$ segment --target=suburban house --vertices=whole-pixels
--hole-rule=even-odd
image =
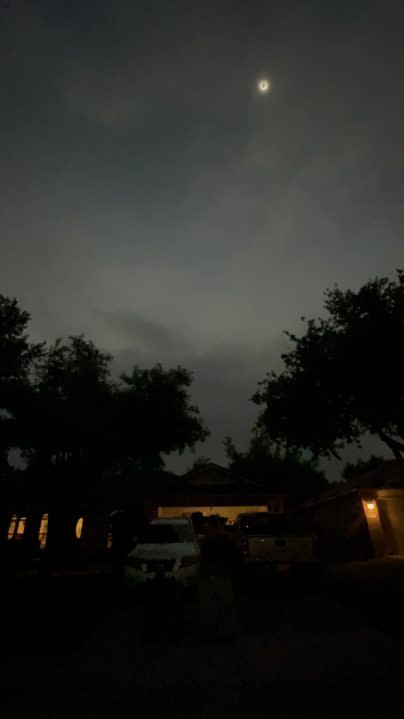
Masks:
[[[23,473],[19,473],[13,477],[3,480],[0,489],[0,555],[6,567],[23,567],[42,557],[52,554],[61,559],[67,557],[80,560],[98,553],[108,545],[108,529],[107,518],[110,511],[107,504],[93,504],[83,500],[65,483],[56,481],[49,485]]]
[[[160,472],[135,477],[129,473],[117,483],[114,477],[103,486],[94,486],[93,499],[68,489],[68,483],[61,494],[61,484],[35,491],[33,483],[23,476],[2,482],[0,490],[0,551],[6,562],[19,563],[34,557],[54,557],[56,563],[64,557],[72,563],[105,558],[113,543],[114,532],[124,531],[129,537],[135,535],[143,522],[160,517],[219,514],[231,524],[239,513],[262,511],[283,513],[287,495],[269,490],[214,463],[205,463],[181,476]],[[321,557],[328,562],[364,560],[378,557],[404,555],[404,488],[396,462],[391,461],[348,482],[341,482],[320,495],[292,510],[297,531],[312,532]]]
[[[353,561],[388,556],[404,556],[404,484],[401,478],[398,465],[395,461],[388,461],[379,467],[356,478],[349,482],[341,482],[327,492],[305,503],[296,509],[294,513],[297,526],[312,532],[316,537],[320,553],[326,561]]]
[[[260,511],[283,512],[286,494],[268,492],[250,481],[235,474],[228,469],[213,463],[208,463],[192,470],[181,477],[177,477],[168,482],[166,480],[155,486],[145,497],[145,514],[149,519],[176,516],[191,516],[192,513],[199,512],[206,516],[212,514],[218,514],[226,518],[230,525],[239,513]]]
[[[163,471],[135,477],[129,473],[121,479],[110,478],[93,486],[93,497],[68,481],[64,483],[52,483],[36,493],[25,476],[18,481],[14,478],[4,483],[0,491],[0,551],[13,562],[16,557],[23,561],[48,556],[56,562],[63,561],[81,562],[96,557],[102,558],[113,543],[113,533],[120,522],[134,536],[143,522],[158,517],[189,516],[197,511],[204,515],[219,514],[231,524],[239,513],[258,511],[284,512],[285,494],[268,492],[221,466],[211,463],[180,476]]]

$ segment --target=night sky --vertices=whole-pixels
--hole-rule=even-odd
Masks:
[[[162,362],[166,367],[180,363],[195,372],[194,398],[213,435],[197,452],[223,463],[222,438],[227,434],[244,447],[257,410],[248,400],[267,370],[280,368],[280,353],[288,346],[282,330],[297,330],[300,315],[319,315],[325,288],[335,284],[356,289],[374,274],[389,274],[403,265],[403,130],[404,8],[400,2],[286,2],[192,2],[136,2],[68,0],[34,1],[3,0],[0,4],[1,105],[0,124],[1,234],[0,293],[15,296],[32,315],[32,337],[42,339],[82,332],[114,354],[116,370]],[[255,86],[260,77],[271,78],[271,93],[259,96]],[[178,468],[189,465],[189,456],[169,465]]]

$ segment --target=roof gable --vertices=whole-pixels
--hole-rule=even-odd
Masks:
[[[246,481],[234,474],[228,469],[213,463],[209,463],[205,465],[192,470],[183,476],[184,481],[189,485],[193,487],[215,487],[219,486],[224,487],[238,487]]]

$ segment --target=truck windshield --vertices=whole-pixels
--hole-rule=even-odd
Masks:
[[[191,528],[185,524],[172,525],[168,524],[163,524],[159,525],[149,525],[144,531],[138,540],[138,544],[166,544],[188,542],[196,541]]]

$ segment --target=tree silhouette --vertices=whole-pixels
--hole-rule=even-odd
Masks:
[[[26,453],[31,465],[41,461],[59,468],[85,472],[95,475],[114,468],[152,471],[164,468],[162,455],[175,451],[181,452],[207,437],[207,432],[198,416],[198,409],[190,403],[188,388],[192,382],[192,375],[182,367],[165,370],[160,364],[147,371],[136,367],[130,375],[123,374],[119,381],[112,381],[110,370],[111,355],[100,352],[93,343],[80,336],[73,336],[67,344],[58,341],[47,350],[37,371],[36,390],[28,417],[30,427],[27,436],[33,437],[33,445]]]
[[[339,450],[349,443],[357,443],[360,447],[360,436],[366,432],[376,435],[389,446],[404,472],[404,376],[402,370],[402,362],[404,331],[404,273],[398,269],[397,279],[379,278],[370,281],[356,292],[335,288],[326,292],[325,308],[328,312],[327,319],[312,319],[307,322],[306,331],[301,337],[287,333],[294,347],[283,356],[284,370],[279,374],[269,373],[252,399],[262,408],[259,423],[277,441],[298,448],[306,448],[316,456],[322,455],[339,457]]]
[[[111,431],[112,442],[118,449],[118,455],[132,461],[137,460],[150,469],[155,469],[163,466],[162,454],[168,454],[175,451],[182,453],[186,447],[193,447],[197,442],[204,441],[209,433],[199,416],[199,409],[191,403],[189,392],[193,379],[192,374],[181,366],[166,370],[160,363],[148,370],[135,366],[130,374],[123,374],[115,394],[114,422]]]
[[[114,385],[110,376],[111,355],[102,352],[90,341],[81,336],[71,336],[68,343],[63,343],[60,338],[46,349],[36,367],[34,389],[28,405],[25,409],[25,430],[24,437],[25,455],[31,464],[39,462],[57,467],[68,464],[77,466],[84,463],[88,466],[91,462],[95,468],[100,468],[103,463],[106,424],[105,422],[111,407]]]
[[[317,462],[304,456],[301,451],[288,449],[273,442],[262,429],[257,427],[253,429],[248,449],[244,452],[238,451],[230,437],[225,437],[224,444],[229,464],[229,468],[239,475],[251,480],[267,490],[288,493],[288,503],[295,503],[316,495],[330,487],[322,471],[318,469]]]
[[[30,320],[30,314],[19,307],[17,300],[0,295],[0,463],[3,473],[8,470],[7,456],[10,448],[20,446],[20,437],[19,418],[32,388],[32,375],[37,361],[42,357],[43,345],[30,343],[26,329]]]
[[[111,355],[98,349],[94,343],[80,335],[71,336],[66,342],[59,338],[51,345],[30,343],[26,329],[31,316],[19,308],[16,300],[0,296],[0,473],[6,471],[8,450],[13,446],[23,451],[30,472],[37,471],[38,476],[62,476],[90,486],[92,479],[107,473],[148,470],[155,471],[164,467],[162,455],[176,451],[181,452],[206,438],[208,432],[199,416],[199,409],[191,404],[189,391],[193,378],[185,368],[164,369],[159,363],[150,369],[133,368],[131,374],[123,374],[120,379],[113,379],[111,372]]]

